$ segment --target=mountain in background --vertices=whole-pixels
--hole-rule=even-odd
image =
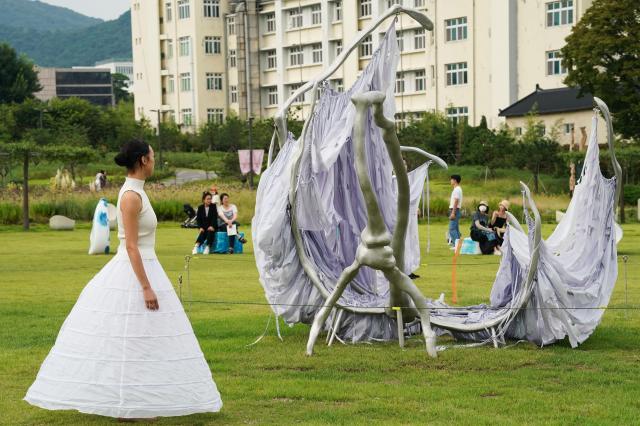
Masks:
[[[6,42],[20,53],[26,55],[39,66],[52,67],[93,66],[98,61],[111,58],[128,60],[132,58],[131,35],[131,20],[129,10],[114,21],[102,21],[62,8],[31,0],[0,0],[0,42]],[[7,10],[13,7],[17,8],[12,13],[16,21],[12,22],[7,17]]]
[[[9,26],[17,28],[29,29],[33,29],[41,31],[68,30],[88,27],[103,22],[102,20],[86,16],[63,7],[54,6],[43,2],[28,0],[0,0],[0,26]]]

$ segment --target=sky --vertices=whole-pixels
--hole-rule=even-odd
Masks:
[[[46,3],[71,9],[77,12],[88,16],[109,20],[115,19],[130,8],[130,0],[40,0]]]

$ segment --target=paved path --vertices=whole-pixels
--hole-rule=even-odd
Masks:
[[[175,176],[174,178],[169,178],[162,181],[165,186],[177,185],[179,186],[185,183],[195,181],[199,181],[218,178],[217,174],[213,171],[209,171],[194,169],[186,169],[182,168],[180,169],[176,169]]]

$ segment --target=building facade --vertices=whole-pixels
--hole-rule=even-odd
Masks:
[[[127,61],[111,59],[100,61],[95,63],[94,68],[109,69],[112,75],[115,74],[121,74],[126,76],[129,80],[127,84],[127,91],[133,94],[133,82],[134,78],[133,63],[132,61]]]
[[[493,128],[504,122],[499,112],[528,94],[536,84],[548,89],[562,87],[566,71],[559,54],[565,38],[593,0],[298,0],[162,0],[146,2],[134,0],[132,9],[135,97],[137,118],[144,116],[155,122],[154,110],[162,111],[161,117],[173,119],[187,130],[194,130],[208,121],[218,121],[231,114],[247,117],[270,117],[295,90],[327,68],[356,34],[389,7],[400,3],[426,12],[435,25],[434,32],[425,31],[409,17],[401,16],[396,25],[401,53],[396,82],[396,108],[399,125],[418,118],[426,111],[441,111],[453,120],[466,120],[476,126],[484,115]],[[328,83],[338,90],[348,88],[358,77],[387,30],[394,21],[390,17],[330,78]],[[295,113],[302,119],[308,116],[310,97],[308,93],[295,103]]]
[[[113,92],[111,74],[109,69],[67,68],[42,68],[38,67],[37,70],[39,80],[42,90],[34,94],[39,99],[45,101],[56,97],[61,99],[73,97],[84,99],[96,105],[109,106],[113,106],[115,102]]]

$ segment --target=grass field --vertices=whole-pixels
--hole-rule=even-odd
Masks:
[[[595,334],[576,350],[564,342],[543,349],[524,343],[498,350],[488,347],[466,349],[449,347],[436,360],[428,358],[419,339],[410,339],[404,351],[395,344],[317,345],[315,357],[304,356],[308,326],[282,327],[284,342],[277,340],[272,322],[266,337],[256,345],[247,348],[263,331],[270,315],[269,307],[238,302],[265,302],[249,242],[245,255],[215,255],[191,260],[191,292],[194,300],[229,303],[184,303],[225,404],[221,413],[159,420],[155,424],[205,425],[240,424],[542,424],[638,424],[640,412],[640,224],[624,225],[625,236],[619,247],[619,260],[625,254],[629,256],[628,304],[637,310],[608,310]],[[83,425],[114,424],[115,420],[69,412],[50,412],[33,407],[21,400],[56,338],[57,332],[84,285],[109,260],[109,256],[88,256],[89,227],[85,223],[73,232],[51,232],[40,226],[25,234],[16,226],[0,226],[0,423],[10,425]],[[427,297],[451,296],[451,253],[442,242],[446,223],[432,225],[432,252],[424,257],[417,282]],[[458,263],[458,290],[461,305],[487,301],[499,257],[464,256]],[[193,232],[163,222],[157,233],[157,251],[163,266],[174,283],[183,271],[184,258],[192,244]],[[626,307],[622,267],[610,307]],[[452,340],[440,339],[439,344],[455,345]],[[423,247],[426,233],[424,224],[421,228]],[[553,226],[545,225],[545,235]]]

